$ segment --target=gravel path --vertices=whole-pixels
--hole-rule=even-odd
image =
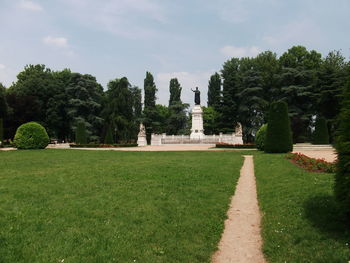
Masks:
[[[262,239],[260,233],[260,213],[258,205],[255,179],[254,172],[253,156],[244,156],[245,158],[244,163],[241,169],[241,175],[238,182],[235,193],[231,201],[230,207],[228,211],[228,218],[225,222],[225,228],[220,242],[218,251],[213,255],[212,262],[215,263],[251,263],[262,263],[266,262],[261,250],[262,244]]]

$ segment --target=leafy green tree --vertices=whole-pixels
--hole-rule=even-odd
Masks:
[[[75,140],[77,144],[87,144],[87,135],[85,123],[84,121],[79,121],[77,125],[76,126],[75,137],[76,135]]]
[[[145,129],[146,129],[147,142],[150,143],[151,137],[151,135],[154,129],[157,124],[156,98],[156,94],[157,90],[156,85],[155,85],[153,76],[150,72],[146,72],[146,77],[144,80],[144,113],[143,111]]]
[[[315,112],[316,96],[317,72],[321,64],[321,54],[320,54],[313,50],[309,52],[302,46],[295,46],[291,48],[280,57],[281,73],[279,78],[280,92],[279,99],[286,101],[289,106],[289,114],[291,118],[291,124],[293,132],[293,142],[304,142],[307,138],[307,130],[310,124],[311,119]]]
[[[218,124],[220,117],[219,112],[216,111],[213,107],[209,106],[207,107],[202,107],[203,113],[203,121],[204,131],[206,135],[219,134],[220,132],[219,127],[218,129]]]
[[[232,58],[224,63],[223,68],[221,71],[223,82],[223,88],[222,103],[220,109],[220,114],[221,118],[219,126],[222,132],[233,132],[237,124],[238,119],[237,112],[238,106],[237,101],[238,103],[238,98],[237,94],[239,93],[239,66],[240,62],[238,58]]]
[[[314,137],[313,140],[313,144],[328,144],[329,142],[329,136],[327,122],[325,118],[321,117],[318,116],[316,120],[315,127]]]
[[[0,117],[0,147],[2,146],[4,138],[3,122],[3,121],[2,117],[1,119]]]
[[[0,118],[5,118],[7,115],[8,110],[8,106],[6,100],[6,88],[0,82]]]
[[[336,119],[338,114],[340,110],[340,106],[342,90],[346,83],[347,73],[347,65],[345,59],[339,51],[331,51],[328,55],[322,62],[320,68],[318,72],[318,78],[316,96],[317,113],[325,117],[330,127],[331,135],[333,139],[336,128]]]
[[[182,88],[180,84],[177,79],[178,78],[172,78],[170,81],[169,87],[170,95],[169,103],[169,107],[176,103],[181,102],[181,94]]]
[[[242,124],[243,130],[243,138],[244,142],[249,143],[254,142],[254,135],[264,122],[264,116],[265,112],[268,102],[264,98],[264,91],[262,85],[262,79],[259,71],[257,70],[255,60],[247,58],[240,61],[240,85],[239,87],[240,91],[237,95],[238,101],[238,108],[237,113],[239,122]]]
[[[112,130],[111,125],[108,125],[107,130],[104,141],[105,144],[114,144],[114,142]]]
[[[173,134],[177,135],[178,134],[185,129],[185,126],[187,122],[186,109],[189,105],[187,104],[183,104],[181,100],[181,94],[182,88],[180,84],[176,78],[174,78],[170,80],[169,89],[170,93],[169,106],[169,115],[167,123],[167,133],[169,134]]]
[[[221,100],[221,78],[220,76],[217,72],[211,76],[209,81],[208,88],[208,99],[207,103],[208,107],[212,107],[217,110],[220,106]]]
[[[290,121],[288,115],[288,108],[286,103],[282,101],[279,101],[271,103],[269,114],[269,117],[266,134],[266,138],[264,148],[265,152],[270,153],[283,153],[292,151],[293,147],[291,134]]]
[[[21,149],[45,149],[49,142],[49,137],[44,127],[38,123],[34,122],[27,122],[29,123],[22,124],[17,130],[14,139],[14,144],[16,148]]]
[[[166,133],[168,130],[168,121],[170,117],[170,112],[168,107],[164,105],[156,104],[155,111],[155,120],[153,123],[153,132],[157,134]]]
[[[136,135],[135,124],[135,118],[133,106],[134,106],[134,101],[133,94],[130,83],[126,77],[121,78],[113,80],[108,83],[108,89],[106,93],[107,102],[104,109],[103,114],[104,118],[108,123],[112,123],[116,131],[117,143],[126,142],[135,139]]]
[[[337,169],[335,180],[335,196],[345,214],[350,218],[350,131],[350,81],[348,81],[343,93],[343,100],[341,104],[341,109],[339,117],[339,124],[337,132],[336,148],[338,156]]]
[[[85,124],[87,137],[88,137],[90,141],[99,141],[99,136],[101,133],[104,121],[101,116],[103,95],[104,95],[102,86],[96,82],[96,78],[92,76],[87,74],[83,75],[79,73],[72,73],[70,82],[66,89],[66,93],[69,98],[67,108],[67,113],[70,123],[71,129],[75,129],[77,123],[84,122]]]

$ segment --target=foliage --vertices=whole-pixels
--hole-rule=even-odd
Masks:
[[[75,134],[76,135],[75,140],[76,143],[79,144],[87,144],[87,136],[85,122],[81,121],[77,123]]]
[[[134,140],[137,136],[138,128],[138,124],[134,108],[133,107],[134,103],[137,98],[133,97],[133,95],[139,95],[139,91],[135,93],[135,90],[132,90],[131,86],[127,78],[123,77],[124,78],[112,80],[108,84],[108,89],[106,93],[106,104],[103,113],[104,118],[107,122],[112,124],[116,130],[116,139],[118,143],[123,142]]]
[[[282,101],[273,102],[270,107],[268,124],[266,132],[266,137],[265,144],[264,148],[265,152],[272,153],[280,153],[292,151],[293,147],[291,134],[290,123],[288,115],[288,108],[286,103]]]
[[[156,94],[157,90],[156,85],[155,85],[153,76],[150,72],[146,72],[146,76],[144,80],[144,102],[143,121],[146,131],[146,135],[148,144],[150,144],[151,134],[154,130],[157,125],[157,121],[156,100]]]
[[[347,262],[350,257],[349,243],[350,237],[348,222],[340,212],[333,195],[333,189],[334,177],[330,174],[308,172],[297,167],[285,159],[285,154],[261,154],[257,151],[254,157],[254,162],[259,205],[262,215],[262,226],[263,250],[267,262]]]
[[[0,118],[0,148],[3,143],[4,137],[3,124],[3,120],[4,119]]]
[[[0,245],[0,257],[3,262],[34,262],[38,263],[57,262],[143,262],[184,262],[201,263],[210,261],[222,234],[230,200],[235,188],[242,162],[241,154],[232,152],[130,152],[108,151],[50,150],[45,151],[1,152],[0,177],[2,191],[0,197],[1,224],[0,233],[7,240]]]
[[[0,118],[5,118],[7,116],[8,110],[8,106],[6,100],[6,90],[4,86],[0,82]]]
[[[335,194],[336,198],[345,214],[350,218],[350,131],[350,80],[349,80],[343,91],[343,99],[341,107],[341,111],[339,117],[339,124],[337,134],[336,146],[338,157],[338,162],[337,171],[335,179]]]
[[[27,122],[29,123],[22,124],[17,130],[14,139],[14,144],[16,148],[21,149],[45,149],[49,142],[49,138],[47,133],[44,127],[41,125],[35,122]]]
[[[328,128],[327,123],[325,118],[321,117],[318,116],[316,120],[315,127],[313,142],[313,144],[329,144],[329,139]]]
[[[177,79],[178,78],[172,78],[170,81],[169,88],[170,96],[169,103],[169,107],[173,105],[174,104],[181,102],[181,94],[182,88],[180,84]]]
[[[218,124],[220,120],[220,115],[213,107],[209,106],[207,107],[202,107],[203,113],[203,121],[204,131],[206,135],[217,134],[221,133],[220,132],[218,125]]]
[[[208,86],[208,96],[207,105],[208,107],[212,107],[217,110],[220,106],[221,100],[221,78],[219,74],[220,73],[215,72],[210,78]]]
[[[267,124],[263,124],[265,125],[262,125],[258,131],[257,131],[255,139],[256,148],[259,150],[264,151],[265,142],[266,138]]]
[[[112,148],[129,147],[136,147],[139,145],[136,143],[118,144],[96,144],[90,143],[88,144],[70,144],[70,147],[73,148]]]
[[[311,158],[303,154],[299,153],[291,153],[293,154],[289,154],[285,157],[289,160],[290,160],[298,166],[307,171],[312,172],[316,172],[335,173],[336,171],[336,165],[334,161],[333,163],[325,161],[325,159],[319,159]]]
[[[216,148],[227,148],[244,149],[256,149],[256,145],[252,144],[236,144],[220,143],[216,143]]]
[[[108,125],[107,130],[104,141],[104,144],[108,144],[109,145],[114,144],[114,140],[113,136],[112,129],[111,125]]]

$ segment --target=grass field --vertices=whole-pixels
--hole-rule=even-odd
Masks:
[[[56,150],[39,150],[37,151],[22,151],[0,152],[0,262],[153,262],[210,262],[211,254],[215,251],[222,232],[230,197],[233,193],[243,159],[238,152],[135,152]]]
[[[350,261],[350,232],[345,220],[339,211],[333,198],[333,190],[334,174],[327,174],[306,172],[295,166],[285,159],[283,154],[255,154],[255,173],[257,180],[257,184],[259,204],[263,214],[262,232],[264,243],[263,250],[269,262],[291,262],[295,263],[302,262],[332,263],[339,262],[344,263]]]

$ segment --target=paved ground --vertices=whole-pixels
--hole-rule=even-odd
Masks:
[[[213,255],[212,262],[215,263],[262,263],[266,262],[261,249],[262,245],[262,239],[260,233],[260,221],[261,217],[258,205],[254,171],[253,156],[244,156],[245,160],[241,170],[241,175],[237,184],[235,193],[231,201],[230,207],[228,211],[228,218],[225,222],[225,229],[219,244],[219,250]]]

